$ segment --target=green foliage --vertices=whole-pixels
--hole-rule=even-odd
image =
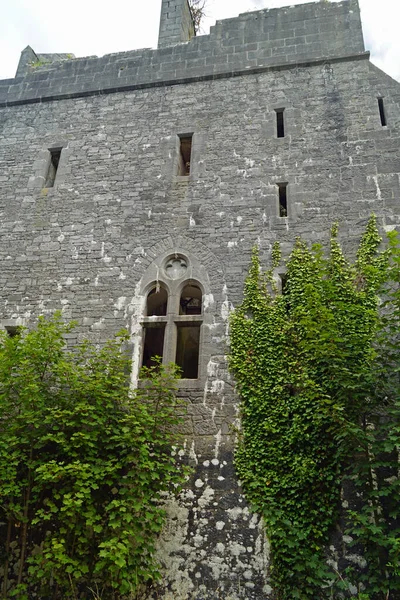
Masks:
[[[159,576],[153,557],[155,540],[165,521],[160,499],[165,492],[178,490],[185,478],[185,470],[171,455],[171,448],[180,441],[176,429],[183,411],[175,395],[176,372],[173,366],[166,368],[160,365],[144,370],[141,385],[135,392],[128,387],[129,359],[122,350],[127,338],[124,332],[98,349],[83,341],[72,353],[66,351],[64,339],[74,324],[65,325],[57,314],[51,321],[40,318],[36,329],[11,338],[2,335],[0,342],[0,519],[8,523],[5,570],[9,571],[12,561],[11,548],[16,546],[20,557],[17,580],[3,582],[3,597],[29,598],[34,590],[43,598],[90,598],[89,588],[97,590],[102,599],[132,597],[142,584]]]
[[[39,59],[36,61],[32,61],[29,65],[31,69],[35,69],[45,65],[50,64],[51,60]]]
[[[358,501],[347,513],[348,528],[346,532],[353,540],[352,545],[359,549],[366,562],[363,568],[353,564],[347,570],[348,577],[363,586],[372,598],[382,600],[389,598],[393,600],[400,597],[400,490],[399,467],[400,433],[400,354],[399,350],[400,312],[400,247],[398,235],[392,232],[389,236],[389,263],[382,292],[382,317],[375,345],[377,355],[374,364],[374,379],[375,387],[364,406],[360,408],[358,419],[344,422],[342,432],[348,457],[345,474],[356,490]]]
[[[393,524],[389,515],[397,514],[397,488],[388,481],[376,492],[376,479],[367,478],[371,471],[387,469],[386,462],[397,463],[399,425],[397,404],[390,402],[390,418],[383,420],[393,433],[390,443],[382,428],[366,426],[366,414],[375,414],[383,404],[377,391],[388,372],[386,366],[378,367],[380,351],[375,341],[380,334],[383,346],[394,342],[388,324],[383,328],[378,308],[378,292],[386,281],[386,298],[390,259],[395,280],[396,245],[393,241],[392,251],[379,252],[380,239],[373,216],[364,234],[354,265],[346,260],[337,241],[337,226],[332,227],[330,253],[326,256],[318,244],[310,248],[298,239],[287,264],[285,292],[277,295],[271,272],[261,274],[258,253],[255,249],[246,283],[243,304],[232,314],[230,367],[235,376],[241,398],[242,431],[236,454],[236,468],[252,507],[263,515],[272,553],[271,579],[280,600],[332,598],[333,589],[348,591],[356,581],[361,593],[364,585],[373,598],[387,598],[374,594],[386,589],[382,583],[382,569],[377,571],[377,559],[367,543],[371,542],[380,558],[385,547],[384,568],[395,572],[399,551],[398,531],[388,534]],[[327,565],[325,548],[339,513],[341,488],[345,469],[363,490],[358,511],[349,511],[347,518],[354,543],[362,546],[369,568],[349,569],[342,574]],[[371,512],[377,493],[383,498],[391,497],[390,506],[379,514],[386,522],[378,532],[373,529]],[[277,266],[280,250],[273,248],[273,267]],[[375,443],[373,455],[379,466],[374,464],[368,448]],[[396,360],[392,354],[390,368]]]

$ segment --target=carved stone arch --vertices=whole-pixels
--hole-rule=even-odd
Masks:
[[[224,273],[220,263],[205,245],[184,236],[168,236],[151,247],[134,267],[138,276],[136,310],[132,320],[135,324],[131,329],[134,336],[134,369],[136,377],[143,357],[148,355],[146,331],[164,327],[165,331],[163,355],[165,362],[174,361],[178,362],[178,351],[182,346],[182,339],[188,340],[198,325],[199,355],[197,377],[192,375],[181,380],[180,387],[185,387],[202,389],[207,375],[207,367],[214,349],[211,332],[215,332],[215,324],[220,318],[216,313],[216,309],[220,312],[226,293]],[[149,292],[155,285],[168,290],[168,315],[146,315],[146,300]],[[192,310],[192,315],[180,309],[182,289],[191,284],[201,289],[201,311]],[[154,335],[152,330],[149,339]]]
[[[140,257],[140,261],[136,263],[135,268],[137,279],[142,281],[151,265],[159,262],[161,255],[164,259],[169,252],[171,254],[176,253],[185,255],[195,264],[202,265],[206,273],[211,293],[216,294],[221,294],[225,284],[225,274],[220,261],[216,257],[209,248],[202,243],[186,236],[180,235],[176,236],[168,236],[162,239],[145,251],[145,255]]]

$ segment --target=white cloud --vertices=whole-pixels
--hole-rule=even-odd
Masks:
[[[2,6],[2,18],[0,24],[0,78],[14,77],[21,50],[29,45],[39,53],[63,52],[73,53],[77,56],[98,55],[145,47],[156,47],[157,41],[161,0],[147,0],[143,2],[132,0],[115,0],[111,3],[102,3],[97,0],[70,0],[64,3],[56,3],[52,0],[5,0],[6,6]],[[400,0],[360,0],[366,48],[371,51],[372,61],[392,76],[400,80],[400,37],[397,32],[400,13]],[[205,22],[206,33],[216,19],[230,18],[249,10],[256,10],[303,3],[303,0],[208,0],[207,18]]]

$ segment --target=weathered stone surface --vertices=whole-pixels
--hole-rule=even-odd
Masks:
[[[142,326],[147,286],[162,277],[163,260],[178,253],[186,256],[204,291],[204,305],[199,379],[181,382],[181,394],[189,403],[184,456],[196,467],[196,474],[179,502],[168,501],[170,521],[160,546],[160,556],[166,567],[166,598],[221,598],[262,600],[270,594],[266,572],[267,552],[257,517],[249,515],[232,467],[234,432],[231,427],[239,413],[226,363],[229,312],[240,300],[253,245],[257,243],[267,261],[274,241],[279,240],[286,256],[298,234],[315,243],[327,240],[332,222],[338,220],[344,248],[352,253],[371,212],[375,212],[382,230],[400,227],[400,85],[369,63],[363,45],[357,1],[333,2],[259,11],[216,23],[210,35],[157,50],[142,50],[104,57],[59,62],[38,68],[24,77],[0,82],[0,323],[30,323],[35,317],[61,309],[66,319],[77,319],[80,327],[70,341],[86,336],[100,343],[124,326],[131,332],[134,378],[140,361]],[[177,177],[178,135],[194,132],[189,177]],[[49,148],[63,147],[54,188],[43,188],[50,159]],[[279,217],[277,183],[288,182],[288,217]],[[285,136],[277,139],[275,110],[284,108]],[[384,97],[387,126],[381,126],[377,97]]]

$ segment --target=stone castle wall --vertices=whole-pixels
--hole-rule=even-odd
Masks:
[[[272,9],[243,14],[236,18],[219,21],[211,29],[210,35],[194,37],[188,42],[155,50],[147,49],[108,55],[101,58],[93,57],[62,61],[35,67],[27,77],[0,81],[0,106],[18,103],[53,101],[59,98],[76,97],[99,93],[104,93],[178,83],[235,76],[239,73],[276,67],[288,67],[318,59],[323,60],[364,54],[364,46],[357,0],[351,0],[339,3],[312,3],[279,9]]]
[[[250,515],[235,478],[232,462],[234,436],[230,427],[238,417],[237,401],[226,363],[229,312],[240,300],[253,244],[258,244],[266,261],[274,241],[279,240],[286,256],[298,234],[311,242],[327,240],[331,223],[339,220],[341,237],[347,249],[352,252],[372,211],[376,213],[382,230],[400,226],[400,86],[371,64],[364,50],[357,3],[353,0],[336,4],[319,3],[247,14],[217,23],[210,36],[159,50],[145,50],[94,59],[76,59],[41,67],[24,77],[0,82],[0,324],[29,323],[37,316],[61,309],[66,319],[78,319],[79,326],[70,341],[87,336],[100,343],[125,326],[131,331],[135,377],[140,360],[146,284],[159,277],[169,283],[162,270],[165,258],[183,254],[205,290],[199,379],[181,381],[181,394],[189,400],[185,453],[197,471],[179,503],[169,503],[170,520],[160,547],[173,600],[212,598],[260,600],[270,596],[267,573],[268,551],[257,516]],[[178,176],[179,134],[194,133],[189,177]],[[63,147],[54,188],[44,188],[50,148]],[[278,184],[287,183],[288,216],[279,216]],[[284,108],[285,136],[277,138],[276,111]],[[377,98],[383,96],[387,125],[382,126]]]

